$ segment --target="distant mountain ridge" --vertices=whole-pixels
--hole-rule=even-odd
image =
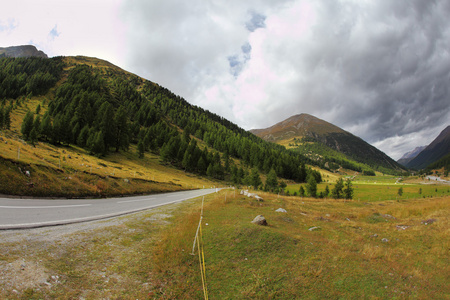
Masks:
[[[249,131],[267,141],[274,142],[291,139],[297,137],[312,137],[332,133],[344,133],[345,131],[338,127],[330,123],[308,114],[303,113],[298,115],[295,115],[266,129],[254,129]]]
[[[383,168],[391,170],[403,170],[402,166],[378,149],[359,138],[335,125],[308,114],[300,114],[291,117],[268,128],[251,130],[252,133],[266,140],[280,144],[286,144],[294,142],[298,139],[310,142],[320,143],[347,156],[357,162],[365,164],[375,169]]]
[[[432,163],[437,161],[450,153],[450,124],[438,135],[434,141],[423,150],[413,159],[405,165],[409,168],[417,169],[421,169],[425,168]]]
[[[0,58],[3,57],[35,57],[48,58],[47,54],[46,54],[42,51],[38,50],[35,46],[31,45],[23,45],[21,46],[16,46],[6,47],[4,48],[0,47]]]
[[[412,160],[422,151],[428,146],[419,146],[421,147],[416,147],[416,148],[404,154],[397,162],[402,165],[405,166]]]

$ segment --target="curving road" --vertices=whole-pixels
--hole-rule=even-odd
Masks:
[[[0,230],[11,229],[21,229],[60,225],[89,221],[102,219],[126,214],[156,207],[206,195],[218,191],[215,189],[204,189],[200,190],[186,191],[152,195],[115,198],[101,199],[58,199],[54,200],[46,199],[22,199],[0,198]]]

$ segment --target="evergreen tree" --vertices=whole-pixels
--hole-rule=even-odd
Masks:
[[[262,183],[259,172],[258,171],[256,168],[253,168],[250,177],[250,181],[249,183],[256,191],[258,188]]]
[[[345,182],[345,187],[343,191],[343,196],[344,194],[345,199],[352,199],[353,197],[353,190],[352,183],[349,177]]]
[[[144,154],[145,150],[144,142],[141,140],[139,140],[137,147],[139,158],[144,158]]]
[[[42,136],[46,139],[44,140],[49,140],[52,136],[52,126],[51,122],[50,115],[46,113],[44,116],[42,121],[40,125],[40,129],[39,131],[41,135]]]
[[[315,198],[317,195],[317,184],[316,179],[314,175],[310,175],[308,178],[306,188],[309,196]]]
[[[401,196],[403,195],[403,189],[401,186],[398,190],[398,195]]]
[[[4,110],[2,105],[0,108],[0,129],[3,129],[4,125]]]
[[[98,132],[93,132],[89,137],[87,141],[87,146],[89,150],[91,153],[99,156],[105,154],[106,149],[105,147],[104,140],[104,136],[102,132],[100,131],[96,131]]]
[[[273,192],[278,186],[278,181],[276,171],[273,169],[271,169],[267,176],[266,183],[266,190],[271,191]]]
[[[99,122],[99,129],[102,133],[104,138],[104,146],[106,151],[112,146],[116,144],[116,128],[115,124],[113,108],[110,103],[105,101],[101,106],[99,110],[99,116],[98,114]]]
[[[22,135],[23,135],[25,140],[29,140],[29,136],[32,129],[33,129],[34,115],[31,111],[28,111],[25,116],[22,122],[21,131]]]
[[[128,120],[127,114],[123,106],[121,106],[117,111],[114,118],[114,125],[116,126],[115,133],[116,135],[114,141],[114,145],[117,153],[120,149],[124,150],[128,150],[130,141],[130,136]],[[146,146],[145,144],[144,142],[144,146]]]
[[[336,183],[334,187],[331,192],[331,194],[334,199],[338,199],[342,198],[344,185],[343,180],[342,178],[339,178]]]
[[[299,193],[300,197],[304,197],[305,195],[305,191],[302,185],[301,184],[299,191]]]
[[[8,129],[12,128],[11,127],[11,114],[12,106],[9,106],[9,107],[5,109],[3,119],[3,128]]]
[[[325,198],[329,196],[330,192],[328,185],[327,184],[323,193],[323,197],[325,197]]]
[[[208,177],[214,177],[215,173],[214,175],[214,169],[212,164],[210,163],[208,166],[207,171],[206,173]]]
[[[197,169],[200,174],[203,175],[206,173],[207,169],[205,161],[202,156],[200,156],[197,164]]]
[[[34,146],[37,141],[38,137],[38,133],[35,127],[33,127],[29,135],[29,139],[30,143]]]
[[[87,125],[85,125],[81,130],[77,138],[76,143],[78,146],[82,147],[86,147],[87,141],[89,137],[89,126]]]

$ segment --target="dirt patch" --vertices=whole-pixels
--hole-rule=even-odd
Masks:
[[[108,228],[121,228],[134,231],[134,229],[127,229],[127,222],[142,222],[154,227],[169,225],[173,210],[181,204],[174,204],[147,211],[140,212],[124,216],[104,220],[43,228],[20,230],[10,230],[0,231],[0,246],[2,250],[0,254],[0,297],[12,298],[24,296],[28,288],[40,292],[48,291],[64,281],[64,275],[51,270],[52,261],[47,261],[40,259],[44,256],[56,258],[67,255],[67,249],[85,244],[91,239],[104,239],[109,240],[110,233]],[[105,275],[100,272],[98,277],[106,281]],[[116,274],[115,280],[120,282],[120,276]]]

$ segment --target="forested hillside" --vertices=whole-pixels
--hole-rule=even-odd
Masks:
[[[137,145],[138,155],[142,157],[148,152],[160,155],[163,162],[192,173],[238,184],[243,184],[245,179],[251,176],[250,171],[268,173],[273,169],[279,177],[304,182],[309,173],[314,173],[317,180],[321,180],[319,173],[306,167],[311,161],[303,156],[287,150],[281,146],[266,142],[225,119],[217,115],[190,104],[185,100],[163,87],[122,70],[104,61],[83,57],[58,58],[49,59],[31,58],[24,59],[4,58],[0,60],[1,106],[2,128],[8,128],[8,119],[15,106],[20,105],[22,100],[33,95],[45,95],[45,113],[39,114],[40,106],[34,111],[29,111],[22,120],[21,131],[22,137],[31,143],[39,141],[56,145],[75,145],[85,149],[93,155],[104,156],[116,151],[128,151],[131,144]]]

